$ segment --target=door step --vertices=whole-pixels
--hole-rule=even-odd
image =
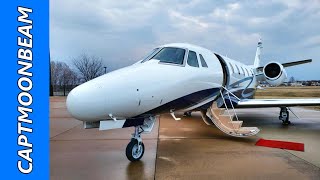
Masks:
[[[230,114],[228,111],[228,114],[225,114],[225,110],[224,108],[220,108],[218,107],[216,102],[214,102],[211,107],[209,107],[206,114],[215,125],[223,132],[229,135],[237,137],[244,137],[256,135],[260,130],[256,127],[242,127],[243,121],[235,121],[233,120],[234,116],[234,114]]]

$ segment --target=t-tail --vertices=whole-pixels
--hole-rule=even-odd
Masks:
[[[296,61],[289,62],[285,63],[281,63],[276,61],[272,61],[263,66],[261,66],[261,59],[262,43],[261,39],[259,39],[256,52],[255,59],[253,66],[254,70],[256,74],[257,81],[265,81],[271,85],[274,86],[278,86],[282,84],[287,78],[287,74],[285,68],[298,65],[312,62],[312,59],[308,59]]]
[[[260,67],[260,63],[261,53],[263,47],[262,46],[262,41],[263,40],[259,39],[257,48],[255,58],[254,64],[254,68],[256,68]]]

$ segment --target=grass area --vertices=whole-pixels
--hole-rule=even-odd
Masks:
[[[312,97],[316,98],[320,98],[320,87],[318,86],[312,86],[308,87],[269,87],[262,89],[257,90],[256,95],[255,93],[255,98],[260,99],[264,99],[283,98],[312,98]],[[313,106],[311,107],[307,107],[310,108],[320,110],[320,106]]]

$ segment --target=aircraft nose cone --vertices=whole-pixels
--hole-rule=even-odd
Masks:
[[[80,86],[79,86],[75,88],[68,94],[66,102],[67,108],[67,109],[71,115],[77,119],[81,120],[85,117],[83,117],[83,113],[85,110],[83,106],[83,104],[85,100],[85,96],[87,96],[86,94]]]
[[[103,109],[105,101],[103,97],[100,95],[99,88],[87,84],[87,83],[81,84],[83,85],[78,86],[71,91],[68,95],[66,102],[67,108],[70,114],[74,117],[79,120],[86,121],[101,119],[101,117],[103,113]]]
[[[68,94],[66,102],[68,112],[74,117],[78,119],[77,117],[79,113],[79,108],[77,104],[80,102],[77,101],[79,97],[76,95],[79,94],[78,91],[77,87],[75,88]]]

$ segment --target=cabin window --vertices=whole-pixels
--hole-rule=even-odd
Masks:
[[[235,64],[238,74],[240,74],[240,71],[239,67]]]
[[[207,68],[208,67],[206,62],[201,54],[199,54],[200,59],[202,66],[202,67],[206,67]]]
[[[163,63],[169,63],[173,64],[182,65],[184,61],[185,52],[186,50],[184,49],[172,47],[164,47],[157,53],[151,58],[156,59]]]
[[[247,75],[250,76],[249,70],[247,69],[246,68]]]
[[[232,64],[233,63],[229,62],[230,67],[232,71],[232,73],[234,73],[234,69]]]
[[[193,51],[189,51],[187,62],[188,65],[195,67],[199,67],[197,56],[197,54]]]
[[[157,48],[153,49],[150,53],[147,54],[149,55],[145,56],[141,62],[142,63],[146,62],[146,61],[150,60],[150,56],[151,57],[161,48]]]
[[[241,67],[243,74],[244,76],[245,74],[245,72],[243,67],[241,65]]]

